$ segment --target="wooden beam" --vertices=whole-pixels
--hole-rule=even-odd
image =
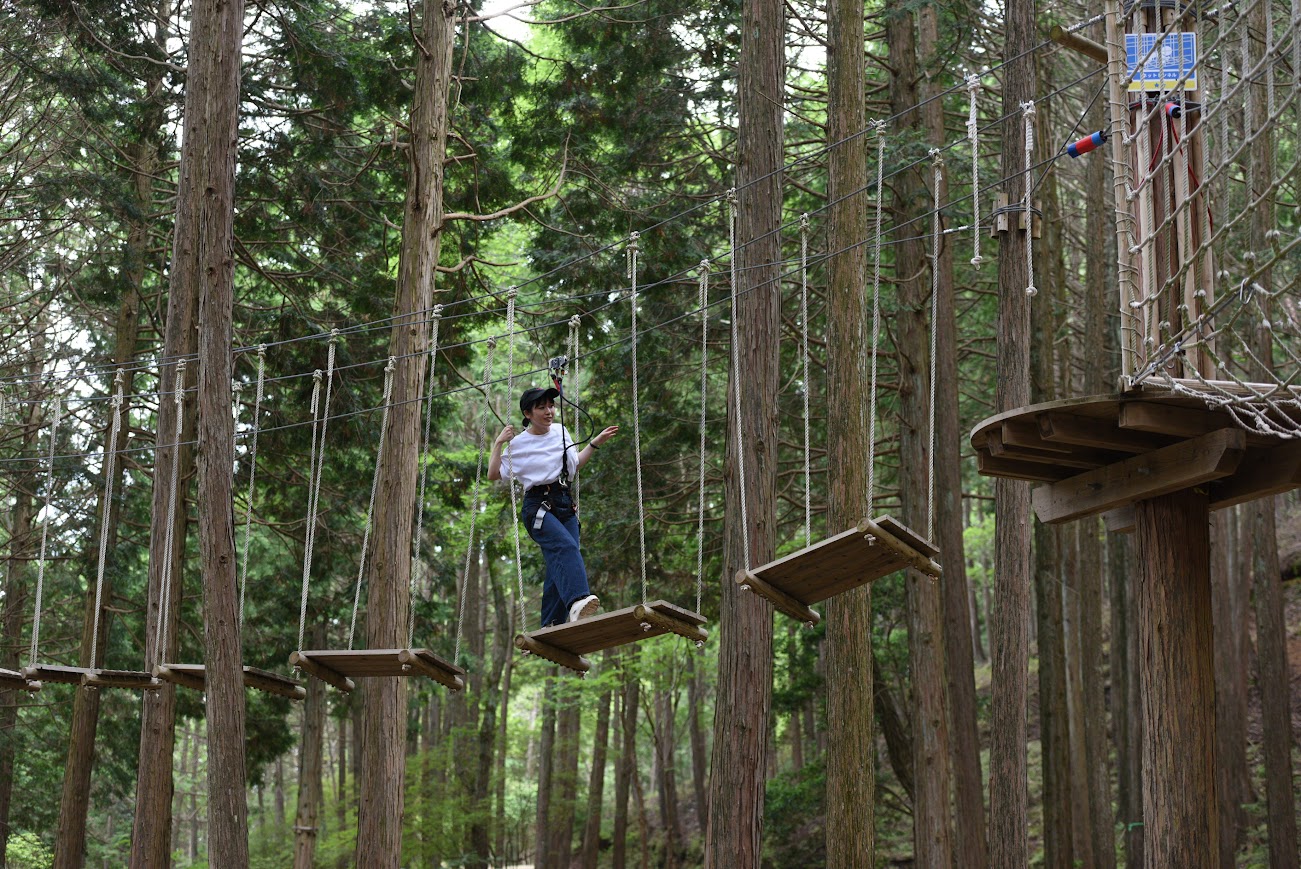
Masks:
[[[584,674],[590,670],[591,666],[590,661],[580,656],[520,633],[514,638],[516,647],[528,653],[532,653],[572,670]]]
[[[653,608],[638,603],[634,610],[634,616],[639,620],[702,645],[708,638],[708,632],[698,625],[683,621],[661,613]]]
[[[1236,428],[1224,428],[1212,433],[1091,471],[1036,489],[1032,495],[1034,509],[1040,521],[1050,524],[1062,523],[1195,486],[1231,475],[1241,461],[1245,451],[1245,432]]]
[[[809,625],[817,625],[821,619],[819,614],[800,601],[762,580],[742,568],[735,573],[734,581],[742,588],[753,592],[766,599],[777,609],[793,619]]]
[[[404,667],[408,667],[440,683],[452,690],[464,690],[464,681],[460,676],[430,663],[415,650],[404,649],[398,652],[398,660]]]
[[[992,457],[1046,464],[1071,469],[1092,469],[1109,463],[1114,460],[1115,456],[1087,450],[1062,451],[1058,448],[1045,449],[1030,447],[1013,446],[1006,443],[997,429],[987,433],[987,449]]]
[[[1068,31],[1059,25],[1054,25],[1050,31],[1050,38],[1059,44],[1104,64],[1108,62],[1106,47],[1092,40],[1073,32]]]
[[[1064,468],[1042,463],[996,457],[990,455],[984,451],[977,451],[976,456],[979,473],[986,476],[1003,477],[1021,480],[1045,482],[1055,482],[1071,477],[1077,469]]]
[[[1210,492],[1210,509],[1219,509],[1286,492],[1301,486],[1301,441],[1290,441],[1273,448],[1256,448],[1249,451],[1235,473],[1230,477],[1212,484]]]
[[[1113,533],[1132,533],[1135,529],[1135,516],[1134,507],[1130,505],[1103,512],[1104,523],[1107,531]]]
[[[859,532],[871,535],[876,542],[886,547],[908,562],[910,567],[937,579],[942,575],[942,568],[933,558],[912,548],[908,543],[891,533],[887,521],[883,521],[879,524],[869,518],[865,518],[857,525]],[[886,518],[893,524],[893,519]]]
[[[1001,426],[1001,441],[1005,446],[1015,448],[1027,448],[1050,452],[1063,454],[1072,452],[1070,444],[1053,443],[1044,438],[1035,420],[1021,419],[1005,420]]]
[[[355,690],[355,682],[339,673],[314,661],[308,656],[299,651],[291,653],[289,664],[343,691],[350,692]]]
[[[1119,426],[1124,429],[1156,433],[1185,438],[1193,438],[1233,425],[1232,419],[1226,414],[1197,408],[1139,401],[1122,404],[1119,413]]]
[[[182,665],[158,664],[153,669],[153,676],[158,679],[198,691],[204,691],[206,687],[206,671],[202,665]]]
[[[1144,453],[1170,444],[1169,438],[1145,432],[1120,429],[1115,422],[1104,419],[1079,416],[1064,412],[1056,411],[1040,414],[1036,418],[1040,435],[1045,442],[1088,447],[1132,454]]]

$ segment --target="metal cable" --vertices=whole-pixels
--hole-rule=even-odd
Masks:
[[[34,615],[29,656],[29,665],[35,667],[38,659],[40,627],[43,599],[43,584],[46,565],[46,557],[49,526],[52,518],[53,480],[55,447],[62,406],[61,400],[55,398],[49,437],[49,451],[45,490],[46,490],[45,506],[37,568]]]
[[[298,641],[297,648],[303,649],[310,575],[314,552],[314,542],[318,516],[319,493],[324,461],[326,427],[329,420],[329,406],[335,367],[337,334],[330,338],[327,360],[325,402],[321,404],[322,373],[318,368],[313,374],[314,383],[311,401],[312,423],[312,434],[309,477],[309,493],[306,527]]]
[[[252,437],[250,447],[250,473],[247,496],[239,581],[240,593],[239,622],[242,628],[244,620],[249,555],[251,544],[251,530],[254,507],[255,486],[257,466],[258,436],[260,425],[260,407],[264,397],[266,345],[260,345],[257,352],[257,376],[252,423]]]
[[[627,275],[631,285],[630,305],[631,319],[632,397],[634,446],[637,492],[640,559],[641,598],[644,605],[648,602],[647,561],[645,535],[645,514],[639,414],[639,378],[637,325],[639,233],[632,232],[626,249],[627,265]]]
[[[805,212],[800,219],[800,309],[803,398],[803,451],[804,495],[804,526],[805,546],[811,545],[811,445],[810,422],[810,366],[808,316],[809,283],[808,266],[808,250],[809,216]]]
[[[369,543],[373,522],[373,516],[380,474],[384,459],[385,444],[387,439],[390,402],[395,369],[397,364],[396,357],[390,357],[385,370],[384,390],[380,437],[376,455],[376,461],[364,527],[360,556],[348,637],[348,649],[352,651],[359,607],[360,593],[362,587],[367,561]]]
[[[490,406],[487,387],[485,384],[483,407],[480,416],[478,431],[478,446],[470,516],[469,540],[466,549],[465,563],[459,590],[453,662],[459,662],[469,575],[473,558],[477,557],[479,548],[476,541],[477,518],[481,508],[481,479],[483,463],[484,442],[487,437],[487,428]],[[484,369],[484,384],[491,382],[496,341],[490,341],[487,346]]]
[[[741,375],[739,354],[738,291],[737,233],[737,208],[736,191],[733,187],[728,194],[728,221],[729,227],[731,320],[732,338],[731,342],[732,382],[736,417],[735,422],[740,498],[741,520],[744,554],[744,566],[748,573],[751,567],[751,557],[746,487],[746,473],[740,381]]]
[[[167,530],[165,536],[161,582],[160,609],[156,625],[155,652],[160,658],[165,655],[169,629],[172,589],[172,570],[175,540],[176,515],[179,498],[179,461],[180,444],[183,434],[183,426],[186,364],[182,359],[176,366],[173,396],[175,420],[173,440],[172,463],[169,480],[167,519]]]
[[[427,456],[431,436],[432,412],[433,404],[432,387],[436,366],[436,358],[439,346],[440,328],[443,306],[435,305],[431,314],[432,328],[427,375],[431,393],[425,397],[425,414],[421,447],[419,488],[416,507],[416,526],[414,540],[414,551],[409,582],[409,598],[413,599],[421,586],[423,575],[423,531],[425,514],[426,492],[429,463]],[[411,648],[413,643],[415,615],[413,600],[409,604],[407,648]]]
[[[878,349],[880,326],[881,245],[883,221],[883,185],[885,149],[885,123],[877,120],[876,129],[878,138],[877,161],[877,179],[875,203],[876,213],[875,239],[873,261],[873,271],[872,332],[870,344],[870,392],[868,404],[869,413],[868,432],[869,445],[867,461],[868,472],[867,491],[867,517],[872,515],[875,491],[875,464],[878,364]]]
[[[699,266],[700,272],[698,290],[701,319],[701,405],[699,424],[699,465],[696,588],[695,612],[701,612],[704,568],[703,564],[704,546],[705,502],[707,398],[708,316],[707,304],[709,277],[709,259],[702,259]]]
[[[124,372],[119,371],[115,377],[115,391],[112,403],[111,418],[103,465],[105,480],[104,507],[101,520],[94,610],[92,614],[92,642],[90,652],[90,670],[97,668],[97,652],[103,585],[106,567],[109,522],[114,492],[116,444],[120,430],[124,390]]]

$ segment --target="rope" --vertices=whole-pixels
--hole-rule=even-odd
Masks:
[[[875,489],[875,466],[878,363],[878,349],[880,326],[881,245],[883,221],[883,171],[885,152],[885,124],[877,120],[876,129],[878,140],[878,160],[875,204],[876,212],[876,221],[873,263],[873,289],[870,379],[869,414],[868,431],[869,435],[867,497],[867,516],[872,515]]]
[[[1025,291],[1027,296],[1034,297],[1038,291],[1034,282],[1033,259],[1033,217],[1031,209],[1032,177],[1032,162],[1035,143],[1034,120],[1036,109],[1034,101],[1029,101],[1021,104],[1025,119],[1025,188],[1023,196],[1023,212],[1026,223],[1026,252],[1028,283]]]
[[[389,414],[393,380],[397,362],[396,357],[390,357],[385,372],[380,438],[376,455],[376,460],[363,534],[357,579],[355,585],[354,599],[348,636],[348,650],[353,648],[360,596],[367,560],[369,542],[373,521],[373,515],[387,436],[387,425]]]
[[[809,216],[805,212],[800,218],[800,283],[801,287],[800,302],[801,340],[803,395],[803,449],[805,490],[804,491],[804,533],[806,546],[811,545],[811,478],[810,391],[808,313],[809,284],[808,277],[808,244]]]
[[[569,332],[567,348],[567,354],[571,384],[574,386],[572,390],[577,397],[577,368],[576,361],[578,354],[579,329],[581,322],[581,317],[576,314],[569,319]],[[576,475],[571,483],[573,491],[573,499],[576,505],[580,504],[580,475]]]
[[[251,529],[254,501],[261,402],[264,396],[266,345],[260,345],[257,352],[257,378],[253,413],[252,436],[250,448],[250,474],[247,498],[239,581],[240,595],[239,621],[242,629],[244,620],[245,604],[245,594],[247,587],[248,564],[251,541]]]
[[[519,612],[521,631],[527,623],[522,568],[522,558],[520,534],[519,508],[515,481],[511,472],[514,466],[510,464],[510,441],[503,448],[503,464],[508,470],[504,475],[510,491],[512,525],[514,534],[515,559],[517,579],[517,601]],[[515,393],[514,378],[515,317],[517,289],[513,287],[508,291],[507,322],[508,360],[507,387],[508,401]]]
[[[703,558],[705,513],[706,437],[707,408],[706,404],[707,392],[708,320],[707,302],[709,278],[709,259],[702,259],[699,268],[699,308],[701,316],[701,405],[699,425],[699,467],[697,547],[697,567],[695,612],[701,612],[704,567]]]
[[[48,532],[52,514],[53,480],[55,447],[62,406],[61,400],[55,399],[49,437],[49,449],[47,473],[45,506],[37,568],[34,615],[29,657],[30,666],[35,666],[38,659],[40,624],[42,615],[43,585],[46,563]]]
[[[487,435],[487,426],[490,408],[489,391],[487,384],[491,383],[494,353],[496,346],[496,340],[489,340],[487,347],[484,369],[484,399],[479,424],[478,448],[470,516],[469,542],[467,546],[465,564],[459,591],[453,662],[459,662],[468,579],[473,558],[477,553],[476,536],[477,518],[481,508],[480,491],[484,449],[483,445]],[[518,528],[515,535],[518,548]]]
[[[305,532],[305,542],[298,639],[297,648],[303,649],[310,575],[314,551],[314,542],[317,523],[320,485],[323,469],[325,438],[329,417],[328,410],[331,396],[338,338],[337,330],[330,340],[325,376],[326,389],[324,406],[320,401],[323,373],[318,369],[313,372],[314,383],[311,401],[312,423],[312,438],[310,455],[308,515]]]
[[[932,218],[933,245],[932,250],[932,276],[929,385],[929,425],[927,446],[928,460],[927,528],[927,540],[934,540],[935,468],[936,435],[937,353],[938,319],[937,312],[939,289],[941,239],[940,193],[943,174],[943,157],[939,149],[932,149],[930,153],[933,160],[933,194],[935,205]]]
[[[105,450],[103,468],[105,479],[104,506],[100,529],[95,604],[92,616],[92,642],[90,652],[90,670],[97,668],[97,648],[104,577],[106,568],[109,520],[114,492],[116,445],[120,430],[125,378],[124,372],[119,371],[115,376],[115,391],[112,403],[110,428]]]
[[[425,460],[430,442],[433,403],[432,386],[435,370],[443,305],[434,305],[431,316],[432,328],[427,377],[428,381],[431,385],[431,394],[425,398],[425,412],[420,459],[420,477],[416,516],[415,544],[408,595],[414,595],[414,590],[420,589],[420,581],[423,577],[422,572],[423,532],[426,492],[429,462]],[[407,649],[412,646],[414,633],[415,607],[409,606]]]
[[[634,445],[639,522],[640,570],[642,604],[648,603],[645,531],[645,517],[639,412],[638,330],[637,324],[639,232],[632,232],[626,249],[627,265],[627,275],[631,285],[630,305],[631,315],[632,400]]]
[[[182,439],[186,364],[182,359],[176,366],[173,400],[175,404],[175,420],[172,459],[169,482],[167,520],[161,581],[160,610],[156,628],[155,647],[157,655],[162,656],[165,652],[164,644],[168,636],[171,602],[171,579],[175,539],[176,514],[179,484],[179,445]]]
[[[965,78],[969,94],[969,116],[967,122],[968,139],[971,143],[972,164],[973,240],[973,255],[970,262],[974,267],[982,264],[983,258],[980,253],[980,244],[979,167],[978,115],[977,96],[980,89],[980,76],[972,73]]]
[[[738,323],[738,294],[737,229],[736,225],[737,209],[736,189],[732,187],[727,194],[729,226],[731,318],[732,338],[731,342],[732,382],[736,417],[735,424],[739,478],[741,518],[745,568],[748,573],[751,567],[751,558],[746,487],[746,475],[740,382],[741,376],[739,356]]]

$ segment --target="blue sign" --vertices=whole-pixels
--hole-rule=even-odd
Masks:
[[[1150,33],[1140,34],[1126,34],[1127,69],[1129,81],[1128,91],[1145,91],[1194,90],[1198,88],[1196,74],[1197,46],[1195,33],[1182,32],[1165,34]]]

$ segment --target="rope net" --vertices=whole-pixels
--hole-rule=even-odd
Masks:
[[[1142,4],[1111,10],[1107,30],[1113,82],[1110,95],[1116,187],[1123,384],[1197,397],[1211,406],[1225,409],[1250,430],[1291,437],[1301,432],[1301,312],[1298,306],[1301,274],[1301,198],[1297,197],[1301,155],[1296,134],[1301,118],[1301,5],[1297,0],[1247,0],[1210,10],[1157,8]]]

